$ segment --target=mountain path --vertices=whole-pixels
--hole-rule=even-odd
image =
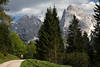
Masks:
[[[10,61],[0,64],[0,67],[20,67],[21,63],[25,60],[13,60],[11,61]]]

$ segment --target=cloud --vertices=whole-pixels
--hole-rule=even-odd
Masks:
[[[67,0],[67,3],[73,4],[77,4],[88,3],[90,1],[88,0]]]
[[[40,5],[40,3],[45,3],[49,1],[45,0],[10,0],[10,2],[8,3],[8,7],[9,9],[10,7],[11,11],[18,11],[24,8],[35,7],[38,5]]]
[[[90,2],[86,4],[82,4],[81,7],[87,11],[88,13],[93,14],[93,10],[95,6],[95,3],[94,2]]]
[[[8,12],[7,13],[11,15],[16,15],[14,16],[19,15],[27,14],[30,15],[32,14],[36,16],[39,16],[40,19],[40,17],[43,18],[45,14],[47,8],[51,6],[52,8],[53,6],[55,1],[55,4],[58,11],[58,16],[61,18],[64,8],[65,9],[69,6],[67,5],[74,4],[75,4],[83,8],[88,12],[93,13],[93,11],[92,11],[95,4],[93,3],[95,2],[90,2],[90,0],[10,0],[10,3],[6,6],[11,10]]]
[[[92,2],[90,2],[86,4],[82,4],[81,7],[85,10],[87,11],[85,12],[89,12],[88,13],[93,15],[94,13],[95,4],[99,4],[97,1],[96,3],[91,1]]]

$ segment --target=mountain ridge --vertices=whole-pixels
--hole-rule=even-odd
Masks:
[[[79,21],[79,25],[81,29],[82,32],[87,32],[89,37],[91,34],[91,32],[94,28],[94,24],[95,26],[96,21],[93,16],[85,12],[85,10],[75,5],[69,5],[68,8],[63,11],[63,13],[60,23],[60,27],[62,32],[62,36],[65,37],[67,37],[68,33],[69,24],[70,26],[72,19],[73,21],[73,18],[74,14]],[[23,16],[14,23],[12,25],[9,29],[12,31],[16,32],[22,39],[22,40],[27,41],[27,42],[31,40],[35,40],[39,38],[37,38],[38,36],[38,32],[40,28],[43,23],[42,21],[33,15],[29,16],[27,15],[25,15]]]
[[[68,33],[68,29],[70,25],[72,20],[73,20],[73,18],[74,14],[79,21],[79,27],[80,27],[82,32],[87,32],[89,37],[91,35],[91,31],[94,30],[94,26],[96,22],[96,21],[93,16],[85,12],[85,10],[75,5],[69,5],[67,9],[64,10],[62,18],[60,24],[61,29],[64,37],[67,37]]]
[[[12,26],[8,29],[15,32],[21,37],[22,40],[29,42],[28,41],[36,39],[38,32],[42,24],[42,23],[39,19],[32,15],[32,16],[25,15],[23,16],[18,20],[14,23],[13,22]]]

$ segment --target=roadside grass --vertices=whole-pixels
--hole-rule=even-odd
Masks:
[[[4,56],[1,52],[0,54],[0,64],[4,62],[12,60],[16,60],[19,59],[19,58],[13,55],[9,54],[6,56]]]
[[[24,61],[23,61],[20,67],[71,67],[73,66],[61,65],[60,65],[52,63],[46,61],[42,61],[34,59],[28,59]]]

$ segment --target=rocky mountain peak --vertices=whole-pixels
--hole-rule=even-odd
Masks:
[[[70,5],[67,7],[67,11],[79,12],[85,12],[83,9],[75,5]]]
[[[16,32],[22,39],[22,40],[27,41],[27,42],[31,40],[36,39],[37,35],[38,32],[42,24],[42,23],[39,19],[32,15],[32,16],[25,15],[23,16],[18,20],[16,21],[18,22],[13,23],[11,27],[9,29],[12,31]]]
[[[79,25],[82,31],[84,32],[84,31],[88,33],[88,35],[90,35],[92,30],[94,29],[94,24],[95,26],[96,21],[93,16],[85,12],[86,11],[81,8],[75,5],[72,5],[68,6],[68,8],[64,10],[63,14],[60,25],[61,28],[64,36],[66,37],[68,34],[68,29],[70,25],[72,20],[73,20],[73,18],[74,14],[79,21]]]

